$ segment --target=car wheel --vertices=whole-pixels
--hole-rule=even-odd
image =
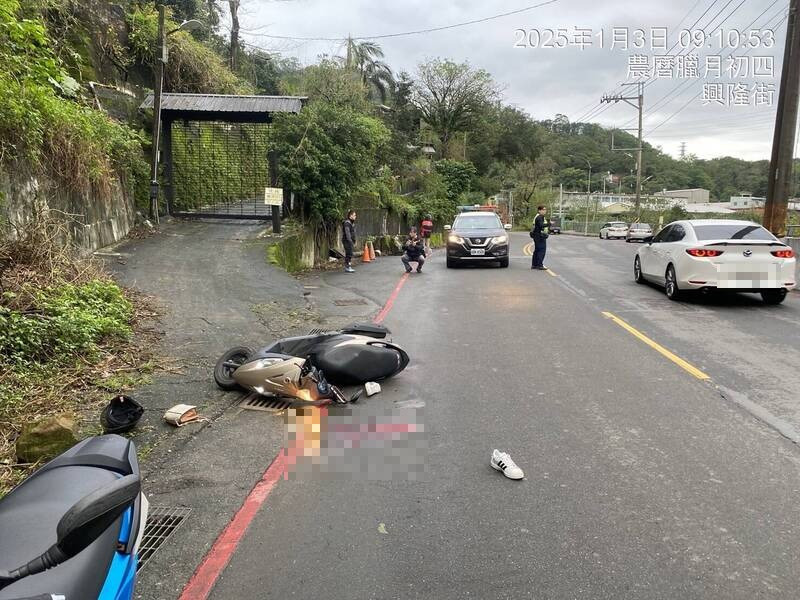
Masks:
[[[509,257],[504,257],[506,258],[501,258],[499,261],[499,266],[502,268],[507,268],[509,265]]]
[[[626,237],[625,240],[628,243],[632,242],[631,241],[631,239]]]
[[[448,257],[446,260],[446,267],[449,268],[453,268],[456,266],[456,262],[450,258]]]
[[[642,274],[640,258],[637,254],[634,261],[634,276],[635,282],[639,284],[644,284],[645,280]]]
[[[682,294],[678,287],[676,275],[674,267],[670,264],[667,268],[665,276],[665,293],[669,299],[675,301],[680,300]]]
[[[599,238],[602,239],[603,239],[603,237],[602,230],[599,234]]]
[[[787,289],[776,289],[774,290],[767,290],[761,292],[761,296],[764,303],[770,305],[775,305],[779,304],[783,302],[787,295]]]

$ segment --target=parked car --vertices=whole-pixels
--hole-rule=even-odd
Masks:
[[[494,261],[499,263],[500,267],[509,267],[509,236],[507,232],[511,225],[504,225],[496,213],[488,212],[463,212],[458,214],[452,226],[446,224],[444,228],[448,232],[447,245],[446,265],[449,269],[460,263]]]
[[[628,231],[628,225],[624,222],[615,221],[615,222],[606,222],[600,230],[599,237],[602,239],[610,239],[614,238],[619,239],[625,239]]]
[[[653,235],[653,229],[648,223],[632,223],[630,226],[626,235],[626,242],[637,241],[643,241],[644,239]]]
[[[634,262],[634,277],[637,283],[650,281],[664,287],[667,297],[677,301],[686,290],[723,290],[733,292],[748,292],[759,293],[766,304],[779,304],[784,300],[788,291],[796,286],[795,273],[796,260],[794,251],[761,226],[753,222],[725,220],[676,221],[668,225],[656,235],[645,239],[646,244],[638,249]]]
[[[549,232],[552,234],[561,234],[561,219],[558,217],[552,217],[550,220],[550,225]]]

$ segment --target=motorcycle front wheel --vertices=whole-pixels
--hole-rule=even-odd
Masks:
[[[217,385],[224,390],[231,390],[238,389],[240,386],[233,377],[233,374],[239,366],[245,363],[253,351],[247,347],[235,347],[230,349],[224,354],[220,358],[217,362],[214,369],[214,378]]]

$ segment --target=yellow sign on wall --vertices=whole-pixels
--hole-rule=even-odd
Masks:
[[[266,187],[264,194],[264,201],[265,205],[280,206],[283,204],[283,188]]]

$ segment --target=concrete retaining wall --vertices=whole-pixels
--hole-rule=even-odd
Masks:
[[[51,216],[64,221],[72,243],[85,254],[118,241],[130,231],[135,219],[133,200],[118,180],[107,194],[98,194],[94,189],[83,193],[71,192],[42,177],[34,177],[0,172],[0,215],[18,227],[22,227],[39,211],[50,208]]]

